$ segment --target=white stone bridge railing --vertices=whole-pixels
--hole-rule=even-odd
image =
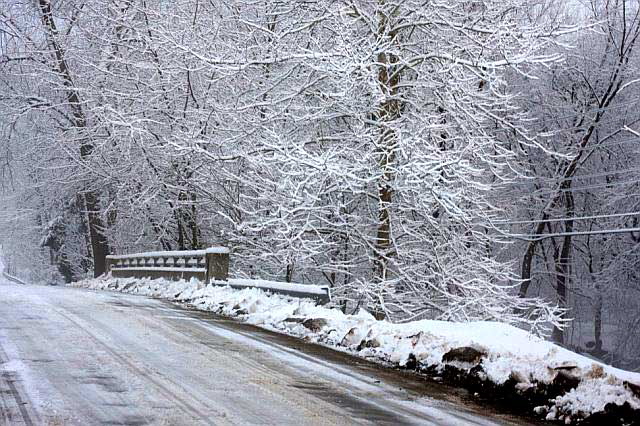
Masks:
[[[164,251],[117,255],[110,255],[106,257],[107,273],[114,277],[153,278],[162,278],[172,280],[189,279],[194,278],[200,281],[205,285],[212,285],[229,286],[237,289],[252,288],[259,288],[269,292],[297,297],[310,298],[322,304],[330,302],[330,291],[328,286],[244,279],[229,279],[229,250],[224,247],[213,247],[208,249],[187,251]]]
[[[213,280],[225,281],[228,279],[229,249],[222,247],[213,247],[205,250],[179,251],[164,251],[117,255],[110,255],[106,257],[107,272],[114,277],[161,278],[178,280],[196,278],[206,284]]]

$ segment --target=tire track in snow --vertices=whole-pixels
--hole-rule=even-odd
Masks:
[[[0,375],[2,379],[0,383],[5,383],[9,389],[8,392],[9,394],[15,402],[16,406],[25,425],[29,426],[33,426],[34,424],[26,407],[27,404],[22,397],[15,384],[17,373],[13,373],[6,371],[2,371]],[[0,365],[8,363],[9,359],[1,345],[0,346]],[[10,402],[4,397],[5,393],[3,391],[0,395],[3,401],[3,405],[9,410]],[[9,422],[13,423],[14,419],[8,418]],[[4,418],[4,412],[0,412]]]
[[[123,355],[120,354],[99,338],[86,327],[80,323],[81,319],[67,311],[63,313],[60,309],[56,309],[57,313],[72,323],[81,330],[114,358],[131,370],[137,374],[137,376],[151,383],[163,396],[169,400],[175,401],[183,410],[193,416],[198,418],[208,424],[212,422],[211,416],[204,413],[195,407],[175,392],[171,390],[164,384],[152,376],[146,369],[139,367],[130,361]],[[174,386],[179,387],[178,384],[166,379]],[[224,413],[215,413],[223,418]]]

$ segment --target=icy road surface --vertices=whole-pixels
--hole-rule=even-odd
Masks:
[[[0,424],[53,425],[232,425],[409,424],[460,425],[523,424],[522,420],[488,412],[442,386],[429,384],[416,376],[386,369],[322,347],[164,302],[143,297],[70,288],[22,285],[0,280]]]

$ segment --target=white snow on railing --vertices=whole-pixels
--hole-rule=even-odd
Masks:
[[[2,272],[2,276],[4,276],[6,280],[12,281],[19,284],[26,285],[26,283],[18,278],[9,274],[5,272]]]
[[[2,276],[6,279],[10,281],[12,281],[19,284],[25,285],[26,283],[18,278],[6,272],[6,268],[4,262],[2,254],[2,245],[0,245],[0,275]]]
[[[196,268],[174,267],[164,267],[160,266],[156,267],[148,267],[131,265],[126,267],[127,270],[134,271],[146,271],[169,272],[187,272],[191,273],[196,272],[206,273],[206,268]]]
[[[143,258],[175,257],[194,257],[203,256],[207,254],[224,254],[229,253],[229,249],[225,247],[213,247],[201,250],[181,251],[164,251],[148,252],[118,255],[108,255],[106,258],[118,260],[122,259]]]
[[[227,281],[213,281],[212,284],[217,285],[229,285],[235,287],[258,288],[265,290],[282,291],[316,294],[322,296],[327,295],[329,291],[329,287],[325,286],[309,284],[303,284],[271,281],[255,279],[230,279]]]

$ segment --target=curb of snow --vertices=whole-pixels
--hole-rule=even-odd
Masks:
[[[235,290],[228,287],[212,286],[201,288],[198,281],[176,281],[103,277],[70,284],[74,286],[100,290],[111,290],[156,297],[188,303],[199,309],[239,318],[248,323],[346,351],[364,358],[422,372],[437,379],[459,384],[481,394],[486,393],[519,402],[547,420],[561,421],[567,424],[585,421],[596,425],[603,421],[633,424],[640,419],[640,373],[629,372],[605,365],[541,339],[513,326],[495,322],[456,323],[426,320],[397,324],[377,319],[362,309],[357,315],[347,315],[336,309],[319,306],[309,300],[270,294],[255,288]]]

